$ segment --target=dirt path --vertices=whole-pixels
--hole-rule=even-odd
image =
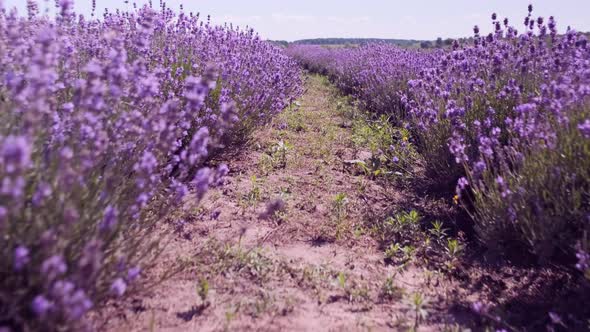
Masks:
[[[384,217],[391,209],[411,202],[413,198],[350,170],[345,160],[365,159],[371,154],[353,145],[350,124],[342,115],[343,101],[336,97],[333,88],[320,76],[307,77],[306,92],[298,106],[287,111],[256,133],[252,144],[230,161],[232,170],[226,186],[210,193],[200,207],[187,206],[183,215],[171,216],[166,225],[175,232],[174,238],[157,267],[149,275],[154,279],[172,262],[182,260],[190,267],[156,287],[145,297],[115,304],[101,313],[107,324],[99,329],[118,331],[218,331],[222,330],[291,331],[336,331],[395,330],[415,326],[417,314],[430,312],[425,324],[420,324],[420,331],[439,330],[447,320],[443,310],[432,316],[445,292],[439,285],[441,277],[415,267],[384,263],[383,250],[369,234],[369,221]],[[278,200],[284,204],[284,209],[267,218],[263,216],[269,203]],[[428,304],[420,305],[421,298],[430,299]]]

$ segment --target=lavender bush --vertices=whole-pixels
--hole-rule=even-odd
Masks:
[[[585,36],[569,28],[562,36],[557,33],[557,24],[554,18],[533,17],[531,5],[521,33],[505,19],[500,20],[496,14],[492,15],[493,34],[482,36],[478,27],[474,28],[473,44],[461,45],[455,42],[452,49],[430,53],[417,50],[401,50],[393,46],[373,45],[357,48],[329,49],[297,46],[290,49],[289,53],[308,69],[328,74],[341,89],[359,99],[368,111],[389,113],[394,122],[411,130],[413,141],[426,162],[427,174],[443,188],[457,186],[457,199],[473,217],[478,235],[486,245],[500,249],[515,245],[524,246],[544,260],[563,252],[570,254],[575,247],[578,252],[578,269],[588,272],[588,237],[590,210],[590,100],[590,50]]]
[[[292,60],[254,34],[230,26],[216,27],[200,20],[198,15],[181,13],[176,15],[164,5],[158,10],[145,6],[132,12],[105,13],[101,19],[88,19],[73,14],[71,0],[59,0],[55,20],[38,14],[38,6],[30,0],[28,18],[22,18],[14,11],[0,11],[0,327],[52,330],[62,327],[75,327],[87,312],[104,304],[109,298],[122,296],[136,286],[141,275],[162,249],[153,228],[163,215],[178,207],[191,191],[190,199],[200,200],[209,187],[218,185],[228,170],[227,166],[205,167],[212,151],[223,151],[224,143],[246,138],[252,128],[263,123],[301,93],[299,70]]]
[[[488,246],[495,247],[520,243],[542,258],[548,258],[560,251],[569,252],[588,227],[590,175],[590,142],[585,128],[589,117],[590,51],[587,47],[585,37],[570,29],[563,36],[558,36],[555,19],[532,18],[532,5],[525,20],[525,32],[521,34],[505,20],[499,22],[493,14],[494,33],[484,37],[480,36],[478,27],[474,28],[474,45],[455,49],[444,57],[437,66],[421,74],[420,78],[409,82],[408,102],[411,118],[420,140],[432,144],[423,152],[431,167],[438,167],[437,160],[454,160],[456,166],[444,173],[451,180],[464,174],[458,181],[457,195],[465,194],[463,202],[474,217],[477,233]]]

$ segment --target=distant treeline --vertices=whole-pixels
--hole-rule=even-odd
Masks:
[[[427,40],[395,39],[365,38],[318,38],[314,39],[305,39],[292,42],[284,41],[281,40],[269,41],[281,46],[287,47],[291,44],[308,45],[333,46],[355,46],[378,42],[381,43],[387,43],[409,48],[412,47],[427,49],[434,48],[447,48],[452,46],[455,39],[449,38],[444,39],[440,38],[431,41]],[[473,42],[473,37],[467,38],[459,38],[457,40],[460,45]],[[584,33],[590,40],[590,32]]]
[[[369,38],[318,38],[316,39],[310,39],[298,40],[293,42],[281,41],[270,41],[276,44],[281,45],[286,47],[291,44],[308,45],[321,45],[325,46],[348,45],[363,45],[369,43],[388,43],[403,47],[440,48],[447,47],[453,44],[453,39],[445,39],[439,38],[434,41],[430,41],[406,39],[391,39]]]
[[[388,43],[397,45],[402,46],[410,46],[421,43],[421,41],[417,40],[387,39],[371,38],[319,38],[317,39],[307,39],[295,41],[294,44],[322,45],[343,45],[348,44],[359,45],[378,42],[383,43]]]

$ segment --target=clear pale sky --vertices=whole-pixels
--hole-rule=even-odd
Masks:
[[[252,27],[264,38],[289,41],[307,38],[334,37],[364,37],[412,39],[423,39],[432,40],[438,37],[462,37],[471,36],[473,26],[478,24],[484,33],[492,30],[490,16],[495,11],[500,18],[508,17],[517,28],[522,29],[522,23],[530,0],[403,0],[362,0],[358,1],[342,0],[299,0],[295,1],[279,0],[165,0],[168,7],[178,10],[182,2],[186,11],[200,12],[204,15],[210,14],[215,23],[231,22],[236,25]],[[590,0],[538,0],[532,2],[535,8],[534,15],[546,17],[554,15],[561,32],[569,25],[580,31],[590,31]],[[96,0],[98,13],[102,13],[107,6],[110,10],[130,8],[134,0],[130,0],[127,6],[123,0]],[[22,14],[26,14],[26,0],[0,0],[8,8],[17,7]],[[91,0],[74,0],[77,13],[89,14],[91,10]],[[55,0],[37,0],[42,10],[47,6],[53,8]],[[146,4],[149,0],[135,0],[138,5]],[[159,0],[153,0],[154,6],[159,6]]]

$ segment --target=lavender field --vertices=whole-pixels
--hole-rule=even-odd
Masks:
[[[90,15],[76,14],[72,0],[39,3],[27,0],[25,12],[0,4],[0,332],[43,331],[590,331],[590,36],[553,17],[536,16],[534,5],[524,6],[518,23],[490,12],[489,28],[473,27],[473,35],[433,42],[362,40],[337,45],[268,41],[249,27],[215,23],[209,16],[165,4],[134,4],[99,13],[93,0]]]

